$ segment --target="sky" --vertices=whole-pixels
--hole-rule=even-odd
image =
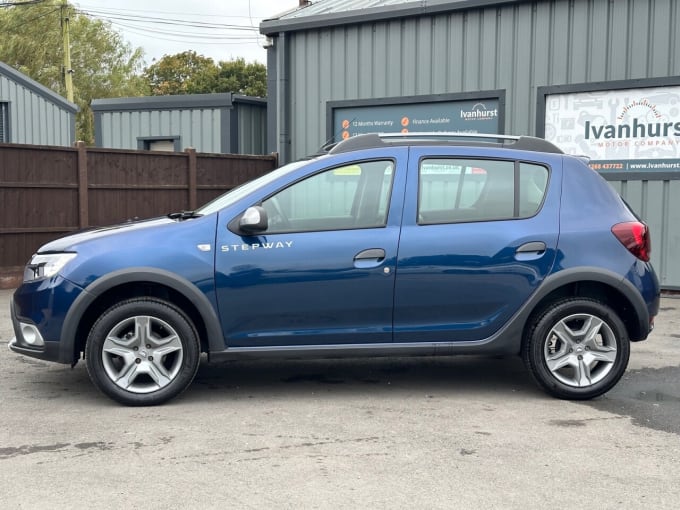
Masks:
[[[124,40],[135,48],[140,47],[144,50],[145,60],[147,65],[167,54],[174,54],[190,50],[207,57],[211,57],[216,61],[243,58],[249,62],[255,61],[266,64],[266,50],[262,47],[265,39],[259,32],[259,25],[262,20],[274,17],[299,6],[299,0],[117,0],[72,0],[73,4],[90,16],[111,22],[113,28],[121,34]]]

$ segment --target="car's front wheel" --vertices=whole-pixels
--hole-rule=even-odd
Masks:
[[[95,385],[104,393],[113,399],[125,405],[141,406],[161,404],[180,394],[189,386],[197,371],[200,360],[200,346],[197,334],[189,319],[174,305],[154,298],[137,298],[122,302],[111,307],[95,322],[88,336],[85,352],[88,372]]]
[[[628,364],[630,349],[628,334],[624,325],[614,310],[602,302],[585,298],[569,298],[554,303],[535,318],[527,331],[523,347],[523,356],[525,363],[538,384],[555,397],[569,399],[589,399],[599,396],[611,389],[621,378]]]

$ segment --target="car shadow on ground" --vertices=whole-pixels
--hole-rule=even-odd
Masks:
[[[406,395],[414,392],[464,397],[472,395],[482,395],[512,397],[550,398],[535,385],[519,357],[495,358],[472,356],[452,357],[374,358],[314,360],[260,360],[208,362],[204,356],[193,383],[185,393],[171,401],[170,405],[237,400],[245,398],[263,399],[280,397],[317,398],[319,394],[346,396]],[[97,406],[97,402],[115,404],[97,390],[89,379],[83,360],[72,369],[67,366],[21,356],[10,358],[5,369],[13,382],[7,398],[35,401],[68,400],[75,405]]]
[[[545,395],[534,384],[520,359],[515,357],[497,358],[470,356],[438,357],[301,360],[222,361],[202,364],[185,398],[204,400],[223,399],[222,395],[247,395],[252,398],[283,394],[303,397],[315,395],[321,391],[341,395],[360,395],[364,393],[393,393],[397,391],[442,392],[482,394],[486,393],[509,394],[520,392],[534,396]]]

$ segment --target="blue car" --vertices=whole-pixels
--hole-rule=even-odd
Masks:
[[[650,235],[647,227],[609,185],[581,158],[566,155],[547,141],[524,136],[360,135],[339,143],[306,160],[289,164],[231,191],[195,211],[77,233],[46,244],[31,259],[10,306],[15,335],[9,348],[20,354],[71,365],[84,357],[91,380],[104,394],[125,405],[156,405],[175,397],[191,384],[204,352],[210,359],[227,358],[441,355],[471,354],[520,355],[537,383],[550,394],[565,399],[591,399],[611,389],[620,379],[629,361],[630,343],[648,338],[659,306],[659,283],[650,263]]]

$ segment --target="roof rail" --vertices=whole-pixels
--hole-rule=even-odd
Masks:
[[[521,136],[516,136],[495,134],[460,132],[411,132],[407,133],[394,132],[390,133],[377,133],[380,138],[389,138],[402,139],[406,138],[421,139],[441,139],[464,138],[493,139],[504,140],[518,140]]]
[[[392,145],[463,145],[486,146],[510,149],[564,154],[562,150],[547,140],[528,136],[516,136],[492,134],[447,132],[417,132],[413,133],[375,133],[355,136],[342,141],[326,149],[331,154],[343,153],[357,150],[384,147]]]

